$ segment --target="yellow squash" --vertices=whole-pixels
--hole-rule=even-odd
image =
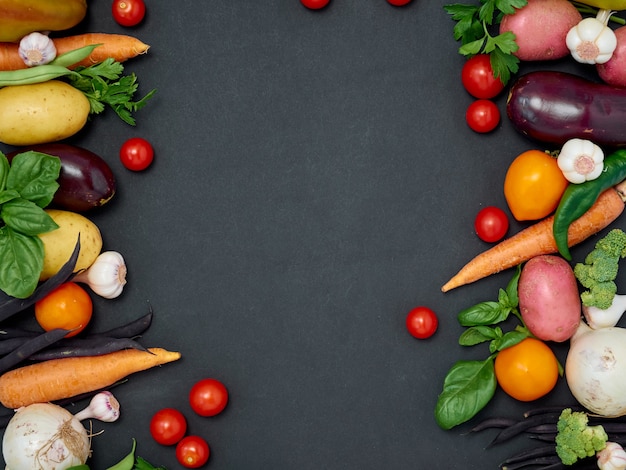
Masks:
[[[36,31],[61,31],[69,29],[81,22],[86,15],[87,7],[86,0],[0,0],[0,42],[16,42],[29,33]]]
[[[626,10],[626,0],[581,0],[581,3],[600,9],[604,10],[619,11]]]

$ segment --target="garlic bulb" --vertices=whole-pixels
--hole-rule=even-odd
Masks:
[[[589,140],[575,138],[567,141],[562,147],[557,159],[557,163],[566,179],[572,183],[578,184],[595,179],[602,173],[604,166],[604,153],[601,148]]]
[[[114,422],[120,417],[120,404],[110,391],[105,391],[95,394],[87,407],[78,413],[74,414],[75,418],[81,421],[88,419],[96,419],[105,422]]]
[[[94,293],[108,299],[116,298],[122,293],[126,280],[127,268],[123,256],[119,253],[115,251],[107,251],[100,254],[89,268],[77,274],[73,279],[74,282],[84,283],[88,285]]]
[[[611,28],[607,26],[610,17],[613,12],[606,10],[600,10],[595,18],[589,17],[584,19],[570,30],[566,37],[566,43],[573,58],[580,63],[593,64],[601,64],[610,60],[617,46],[617,39],[615,34]]]
[[[50,62],[56,58],[57,50],[52,40],[46,35],[37,32],[33,32],[22,38],[19,45],[18,52],[25,64],[29,67],[46,64]]]
[[[615,442],[608,442],[605,448],[596,454],[598,466],[599,470],[626,470],[626,452],[622,446]]]

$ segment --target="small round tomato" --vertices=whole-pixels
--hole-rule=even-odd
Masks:
[[[500,208],[493,206],[487,206],[479,211],[475,219],[474,225],[477,236],[482,240],[489,243],[497,242],[506,236],[509,226],[509,220],[507,214]]]
[[[55,289],[42,299],[35,303],[35,317],[38,324],[46,331],[58,328],[71,330],[65,337],[71,337],[76,335],[85,329],[91,320],[93,309],[92,299],[85,289],[73,282],[66,282]]]
[[[496,97],[504,88],[504,84],[500,79],[495,77],[491,65],[490,56],[487,54],[479,54],[472,57],[466,61],[463,67],[461,76],[463,85],[467,92],[476,98],[481,99],[488,99]]]
[[[538,150],[528,150],[517,156],[510,165],[505,176],[504,187],[504,195],[510,210],[517,221],[537,220],[550,215],[557,207],[564,192],[568,185],[567,180],[558,166],[557,159],[546,152]]]
[[[406,318],[406,327],[409,333],[414,337],[420,339],[425,339],[431,337],[436,332],[438,325],[438,318],[434,311],[427,307],[423,306],[419,306],[412,309],[408,314]]]
[[[179,441],[176,447],[176,457],[178,462],[185,468],[198,468],[204,465],[208,461],[210,454],[210,449],[206,440],[199,436],[193,435],[189,435]]]
[[[406,5],[412,1],[410,0],[387,0],[388,3],[395,6],[402,6]]]
[[[325,7],[329,4],[330,0],[300,0],[303,5],[308,8],[311,9],[315,10],[320,9]]]
[[[154,440],[159,444],[169,446],[176,444],[184,437],[187,429],[187,423],[183,414],[179,411],[173,408],[165,408],[156,412],[153,416],[150,422],[150,432]]]
[[[529,337],[514,345],[499,352],[496,357],[494,367],[497,382],[506,393],[517,400],[526,402],[535,400],[549,393],[556,385],[559,375],[559,369],[558,360],[549,346],[545,343],[535,338]]]
[[[466,112],[466,121],[470,128],[476,132],[481,133],[486,133],[490,132],[496,128],[500,121],[500,112],[496,104],[490,100],[484,99],[479,99],[471,103]]]
[[[198,414],[205,417],[218,415],[225,408],[228,402],[228,391],[224,384],[215,379],[209,378],[198,381],[190,390],[189,397],[191,408]]]
[[[112,6],[112,13],[115,21],[122,26],[130,27],[138,25],[144,18],[146,11],[144,0],[114,0]]]
[[[123,165],[128,169],[134,171],[140,171],[144,170],[150,166],[154,158],[154,151],[152,145],[145,139],[138,137],[133,137],[124,142],[120,149],[120,159]]]

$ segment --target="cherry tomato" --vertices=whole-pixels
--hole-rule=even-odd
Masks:
[[[93,306],[91,298],[85,289],[73,282],[66,282],[55,289],[42,299],[35,303],[35,318],[39,325],[46,331],[58,328],[73,330],[65,336],[71,337],[76,335],[85,329],[91,320],[93,310]]]
[[[320,9],[325,7],[329,4],[330,0],[300,0],[303,5],[308,8],[311,9],[315,10]]]
[[[410,0],[387,0],[388,3],[395,6],[402,6],[406,5],[412,1]]]
[[[543,151],[534,149],[523,152],[515,158],[509,167],[505,176],[504,187],[504,195],[510,210],[517,221],[537,220],[548,216],[555,210],[559,203],[562,195],[569,183],[558,166],[557,159]]]
[[[504,88],[504,84],[500,79],[495,77],[492,69],[489,55],[485,54],[479,54],[472,57],[466,61],[462,69],[462,83],[467,92],[476,98],[481,99],[488,99],[496,97]]]
[[[127,140],[120,149],[120,159],[123,165],[128,169],[134,171],[142,171],[149,167],[154,158],[154,151],[152,145],[145,139],[139,137],[135,137]]]
[[[123,26],[129,27],[138,25],[144,18],[146,10],[145,4],[143,0],[114,0],[112,6],[112,12],[114,20],[119,24]]]
[[[486,133],[495,129],[498,125],[500,121],[500,111],[494,102],[486,99],[477,99],[468,108],[466,114],[466,121],[470,128],[476,132],[481,133]]]
[[[509,227],[509,222],[507,214],[500,208],[493,206],[487,206],[479,211],[475,219],[474,225],[476,233],[481,240],[490,243],[496,242],[505,237]]]
[[[179,441],[176,447],[176,458],[179,463],[186,468],[198,468],[204,465],[208,461],[210,454],[210,449],[206,440],[199,436],[193,435],[189,435]]]
[[[408,314],[406,318],[406,327],[409,333],[414,337],[420,339],[425,339],[431,337],[436,332],[438,325],[438,319],[434,311],[427,307],[423,306],[419,306],[412,309]]]
[[[171,408],[165,408],[156,412],[153,416],[150,422],[150,432],[154,440],[159,444],[169,446],[176,444],[184,437],[187,429],[187,423],[183,414],[178,410]]]
[[[198,381],[192,388],[189,394],[189,398],[191,407],[195,412],[201,416],[214,416],[220,413],[226,406],[228,402],[228,390],[220,381],[210,378]]]

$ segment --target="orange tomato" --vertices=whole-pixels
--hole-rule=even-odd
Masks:
[[[92,300],[87,291],[77,284],[72,282],[68,282],[63,284],[39,301],[35,303],[35,317],[40,326],[46,331],[58,328],[73,330],[65,336],[67,337],[74,336],[84,330],[90,321],[92,316],[93,308]]]
[[[506,393],[517,400],[526,402],[535,400],[549,393],[556,385],[559,375],[559,369],[558,360],[549,346],[541,340],[530,337],[515,345],[498,352],[495,361],[495,374],[499,385]]]
[[[568,184],[567,180],[558,166],[557,159],[544,151],[536,150],[529,150],[517,156],[511,164],[505,176],[504,189],[505,198],[513,216],[519,221],[536,220],[543,218],[551,214],[556,208]]]

